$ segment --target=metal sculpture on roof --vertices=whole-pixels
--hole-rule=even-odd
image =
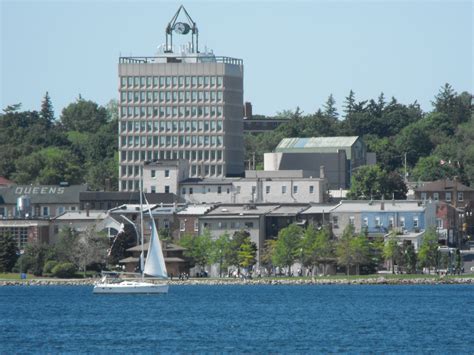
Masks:
[[[191,53],[199,53],[198,43],[198,29],[195,22],[192,19],[182,4],[166,27],[166,38],[165,53],[173,53],[173,32],[180,35],[187,35],[190,31],[192,36],[191,45]],[[178,18],[182,10],[186,18],[185,22],[178,21]]]

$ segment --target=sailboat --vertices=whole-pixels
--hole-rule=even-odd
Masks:
[[[155,279],[167,279],[167,271],[156,225],[149,205],[145,197],[151,222],[151,235],[146,260],[143,266],[144,253],[143,218],[142,189],[140,189],[141,237],[141,247],[140,266],[141,274],[139,279],[126,279],[122,277],[117,278],[117,273],[105,273],[100,282],[93,286],[93,294],[159,294],[168,293],[168,284],[163,281],[159,283],[152,282],[147,276]]]

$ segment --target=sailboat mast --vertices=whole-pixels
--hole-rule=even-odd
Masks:
[[[140,166],[140,199],[139,197],[140,203],[140,220],[141,226],[140,224],[141,242],[141,249],[140,266],[142,280],[144,277],[144,224],[143,217],[144,219],[143,208],[143,177],[143,166]]]

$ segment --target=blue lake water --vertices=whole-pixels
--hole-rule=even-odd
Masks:
[[[169,295],[92,295],[92,287],[57,286],[39,287],[0,287],[0,353],[25,353],[89,352],[93,353],[192,352],[310,353],[319,352],[401,352],[472,353],[474,349],[474,285],[399,286],[332,286],[171,286]]]

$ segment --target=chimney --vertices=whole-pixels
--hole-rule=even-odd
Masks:
[[[325,167],[326,166],[322,165],[320,167],[320,178],[323,179],[325,178]]]
[[[86,206],[86,216],[89,217],[90,207],[90,205],[87,201],[85,208]]]

